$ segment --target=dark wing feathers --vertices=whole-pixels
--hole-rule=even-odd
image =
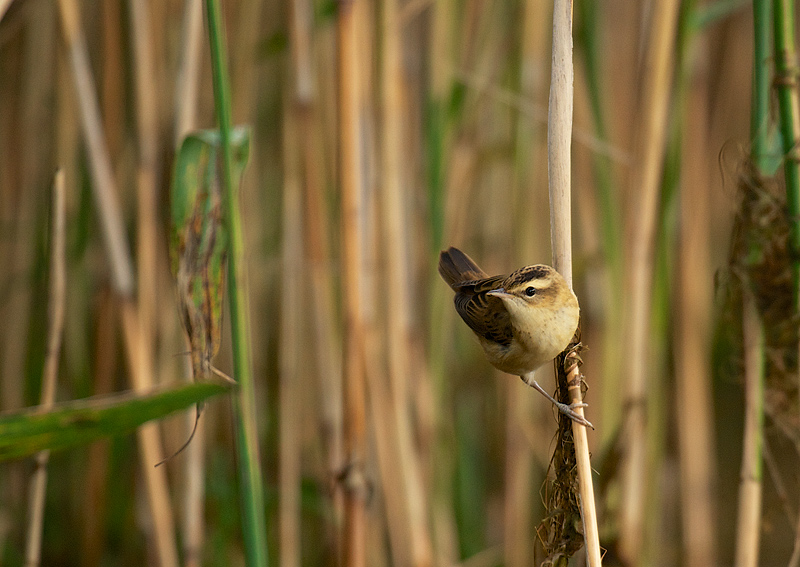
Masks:
[[[495,297],[486,295],[487,292],[503,287],[507,276],[488,277],[471,258],[456,248],[452,247],[440,253],[439,273],[456,293],[454,300],[456,310],[467,325],[478,335],[492,341],[508,346],[512,339],[512,329],[509,315],[501,300]]]
[[[455,294],[454,302],[457,311],[466,324],[479,336],[506,346],[510,345],[512,338],[512,329],[509,315],[501,300],[495,297],[487,296],[485,292],[475,294],[465,293],[460,291]]]

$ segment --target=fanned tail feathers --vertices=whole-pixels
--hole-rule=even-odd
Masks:
[[[458,291],[458,284],[465,282],[472,281],[488,277],[471,258],[457,248],[451,247],[441,252],[438,266],[438,270],[441,276],[452,289]]]

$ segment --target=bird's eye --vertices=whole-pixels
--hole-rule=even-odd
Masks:
[[[526,288],[525,292],[524,292],[526,296],[531,297],[535,295],[536,293],[536,288],[532,286],[530,286]]]

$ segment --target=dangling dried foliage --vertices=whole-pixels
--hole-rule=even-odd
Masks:
[[[797,421],[798,390],[796,377],[798,358],[798,319],[794,314],[791,267],[788,245],[789,225],[783,188],[777,180],[760,176],[749,160],[742,165],[738,182],[739,200],[731,252],[731,271],[734,277],[732,283],[751,286],[755,295],[760,313],[764,322],[766,346],[766,378],[765,409],[770,416],[796,428],[800,425]]]
[[[571,418],[559,412],[559,424],[556,445],[549,467],[545,498],[547,514],[536,530],[548,557],[540,564],[545,567],[559,564],[563,560],[572,556],[584,546],[583,524],[580,511],[579,488]],[[555,359],[559,388],[557,399],[564,401],[569,399],[566,377],[576,365],[582,365],[580,354],[584,347],[580,340],[580,326],[567,349]]]

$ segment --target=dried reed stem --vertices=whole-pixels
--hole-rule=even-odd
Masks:
[[[357,42],[358,22],[360,4],[359,0],[339,0],[337,17],[339,134],[342,242],[342,282],[345,325],[344,350],[344,449],[346,461],[343,482],[345,505],[343,548],[343,567],[364,567],[366,563],[366,482],[364,469],[366,452],[364,323],[362,310],[363,278],[363,256],[362,252],[364,211],[361,195],[363,185],[362,174],[362,148],[359,118],[361,94],[359,79],[359,46]]]
[[[86,43],[80,24],[78,6],[76,0],[59,0],[59,6],[63,33],[69,50],[83,129],[88,149],[89,163],[93,180],[92,189],[100,218],[103,237],[111,267],[112,279],[115,289],[123,298],[132,298],[134,291],[134,271],[124,227],[123,218],[101,121],[94,80],[91,71]]]
[[[572,16],[572,0],[556,0],[553,13],[553,47],[548,127],[548,162],[551,218],[551,235],[554,266],[572,287],[571,224],[571,139],[573,108]],[[573,421],[572,426],[576,457],[583,527],[587,557],[587,564],[591,567],[599,567],[601,563],[600,548],[588,442],[587,428]],[[567,376],[568,388],[571,403],[582,403],[581,385],[583,379],[576,363]],[[577,413],[583,417],[583,408],[578,406]]]
[[[314,80],[312,30],[312,8],[309,0],[293,0],[291,7],[290,41],[294,66],[294,90],[292,103],[298,116],[301,137],[300,144],[303,173],[303,188],[305,223],[304,245],[309,285],[307,289],[312,299],[311,311],[314,336],[314,353],[319,384],[318,390],[321,408],[320,424],[326,455],[327,470],[332,479],[341,469],[343,461],[342,438],[342,416],[343,394],[341,353],[340,349],[341,339],[337,330],[334,303],[334,290],[329,242],[329,218],[324,208],[323,182],[321,178],[323,165],[316,134],[321,128]],[[341,550],[339,534],[343,511],[342,491],[333,491],[333,529],[330,535],[335,553]]]
[[[707,49],[705,38],[696,36],[693,40],[691,59],[686,65],[691,74],[686,95],[688,104],[683,130],[685,134],[680,201],[680,218],[677,272],[678,280],[675,331],[674,336],[678,438],[681,478],[681,501],[684,554],[683,565],[697,567],[716,564],[716,521],[713,485],[716,477],[711,382],[712,273],[709,248],[710,182],[708,164],[713,162],[708,154],[707,137],[709,126]]]
[[[184,137],[196,127],[196,121],[203,26],[202,0],[185,0],[182,28],[180,55],[175,91],[175,107],[174,140],[175,146],[179,147]],[[186,411],[186,422],[189,429],[196,427],[194,441],[186,449],[186,478],[183,526],[184,537],[183,542],[184,560],[186,567],[199,567],[202,563],[202,551],[204,535],[205,462],[206,446],[204,420],[196,421],[196,409],[192,408]],[[191,373],[190,367],[187,363],[184,367],[187,374]]]
[[[398,451],[400,476],[411,547],[411,566],[426,567],[432,564],[432,547],[426,514],[426,500],[422,483],[421,464],[414,446],[410,415],[409,378],[412,374],[412,355],[411,300],[408,285],[393,286],[393,282],[408,280],[411,269],[409,262],[407,222],[403,199],[405,185],[403,163],[405,135],[403,105],[403,82],[401,43],[401,22],[398,16],[397,0],[384,0],[382,19],[382,51],[383,61],[381,82],[382,114],[382,179],[384,183],[381,202],[387,255],[384,285],[395,290],[393,297],[386,306],[388,363],[396,434],[395,443]]]
[[[628,381],[624,405],[628,410],[624,426],[628,442],[622,471],[623,487],[620,515],[620,550],[624,559],[631,564],[639,564],[643,538],[645,499],[645,490],[647,482],[646,455],[647,432],[646,427],[647,392],[649,372],[647,365],[654,263],[654,249],[659,192],[667,125],[667,113],[671,90],[672,57],[675,46],[675,32],[680,2],[674,0],[654,3],[643,77],[644,89],[636,123],[642,125],[638,132],[631,186],[638,195],[636,207],[628,212],[632,228],[631,240],[632,246],[628,275],[629,303],[626,307],[624,325],[627,349],[623,373]]]
[[[59,361],[63,336],[66,288],[65,227],[65,184],[63,170],[58,170],[55,175],[53,189],[52,225],[51,242],[49,308],[47,345],[39,409],[44,413],[54,405]],[[35,456],[36,467],[31,480],[29,510],[29,521],[26,545],[25,562],[26,567],[35,567],[40,564],[42,532],[47,481],[47,468],[50,452],[46,449]]]
[[[80,25],[78,5],[74,0],[59,0],[62,27],[69,49],[81,113],[82,125],[88,148],[88,155],[93,182],[92,186],[103,230],[103,238],[111,267],[113,286],[122,299],[124,338],[134,390],[147,390],[153,385],[153,359],[150,346],[141,336],[139,317],[133,298],[134,286],[133,269],[109,156],[102,128],[94,81],[91,72],[86,44]],[[167,485],[166,472],[162,469],[155,469],[152,465],[162,460],[158,426],[151,422],[137,431],[153,524],[152,536],[155,542],[160,564],[165,567],[177,566],[178,562],[174,530],[174,523]]]
[[[302,297],[306,292],[301,284],[305,279],[301,263],[303,255],[303,228],[301,182],[301,166],[299,153],[298,122],[294,105],[287,102],[284,112],[283,137],[283,210],[281,322],[279,363],[280,367],[279,412],[279,499],[280,566],[285,567],[299,567],[301,558],[300,533],[300,485],[301,481],[299,429],[302,423],[300,398],[301,386],[300,356],[303,341],[300,333]]]
[[[179,147],[186,134],[196,127],[196,121],[198,94],[199,73],[201,61],[201,42],[203,30],[203,21],[202,0],[185,0],[182,26],[180,56],[175,89],[175,107],[174,140],[175,146]]]
[[[756,567],[758,563],[761,527],[762,479],[761,445],[763,441],[763,415],[764,330],[757,306],[755,297],[749,286],[749,282],[743,282],[743,320],[745,411],[744,436],[742,463],[738,499],[738,513],[735,567]]]

